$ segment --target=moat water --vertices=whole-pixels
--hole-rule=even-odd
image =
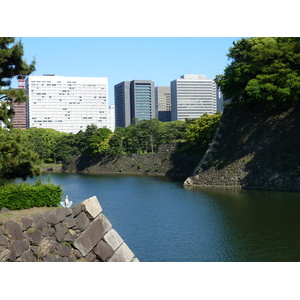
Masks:
[[[300,193],[249,191],[234,189],[210,189],[184,188],[181,181],[165,177],[107,175],[51,174],[51,181],[55,184],[60,184],[65,195],[76,204],[92,196],[97,196],[105,214],[113,226],[139,259],[143,262],[213,262],[300,261]],[[28,179],[28,182],[35,182],[36,178]],[[46,183],[47,173],[42,178]]]

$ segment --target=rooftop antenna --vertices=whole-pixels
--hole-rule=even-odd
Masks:
[[[192,68],[190,71],[190,74],[192,74]]]

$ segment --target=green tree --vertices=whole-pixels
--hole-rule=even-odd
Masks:
[[[140,151],[144,151],[142,150],[143,146],[143,139],[142,132],[138,129],[137,125],[132,124],[127,127],[126,126],[125,133],[126,131],[125,137],[123,141],[123,144],[125,152],[130,153],[137,153]]]
[[[76,134],[74,134],[70,133],[62,136],[58,139],[54,146],[54,152],[53,150],[54,156],[54,160],[56,161],[60,161],[69,162],[72,156],[76,156],[82,154],[78,147],[78,139]]]
[[[146,153],[147,152],[152,152],[152,153],[157,150],[158,145],[160,141],[160,130],[159,132],[160,127],[159,125],[160,121],[157,119],[152,119],[148,120],[142,120],[138,123],[137,127],[139,134],[140,139],[142,146]]]
[[[109,143],[111,151],[112,154],[117,155],[121,154],[125,151],[124,146],[124,142],[126,135],[126,128],[121,127],[117,127],[115,130],[115,131],[111,137]]]
[[[78,148],[81,153],[86,153],[90,152],[89,145],[90,144],[89,139],[97,132],[98,128],[95,124],[90,124],[92,125],[87,125],[86,130],[84,131],[81,130],[77,133],[75,135],[76,147]]]
[[[161,143],[163,143],[181,140],[185,140],[186,136],[186,127],[187,123],[185,121],[181,121],[177,120],[178,121],[166,122],[160,122]]]
[[[111,152],[109,151],[110,149],[110,143],[109,143],[111,138],[113,134],[114,133],[110,133],[110,134],[99,143],[98,143],[96,152],[93,153],[105,154]]]
[[[165,122],[161,122],[157,119],[152,119],[150,120],[140,120],[137,125],[132,124],[125,128],[116,128],[114,133],[109,140],[110,150],[112,154],[133,153],[156,152],[160,144],[173,141],[184,140],[186,133],[186,122],[181,121]]]
[[[40,169],[34,165],[36,164],[39,155],[27,147],[28,141],[20,129],[13,129],[9,131],[5,129],[0,129],[0,177],[6,178],[10,179],[19,177],[25,180],[29,176],[31,177],[40,174]]]
[[[232,61],[224,70],[224,75],[219,76],[215,79],[223,94],[225,99],[229,99],[234,103],[267,103],[272,107],[279,104],[285,103],[292,105],[299,102],[300,86],[300,38],[296,37],[257,37],[255,38],[244,38],[235,42],[229,50],[228,58]]]
[[[20,103],[25,102],[27,98],[25,90],[19,89],[14,89],[10,88],[12,78],[16,76],[23,76],[28,75],[35,70],[35,61],[33,61],[28,65],[23,58],[24,53],[22,41],[15,42],[15,38],[9,37],[0,37],[0,104],[0,121],[2,121],[9,127],[7,128],[12,128],[13,126],[10,120],[13,118],[14,113],[13,106],[14,102]]]
[[[110,129],[106,128],[98,128],[97,131],[88,138],[88,150],[87,148],[88,153],[95,154],[99,153],[102,154],[108,150],[109,140],[112,134],[112,132]]]
[[[202,149],[207,148],[213,137],[218,127],[221,118],[221,114],[215,114],[213,115],[204,115],[188,125],[186,134],[188,143],[189,143],[193,146],[196,146],[201,148]]]
[[[33,150],[39,154],[39,158],[42,160],[56,160],[56,154],[54,150],[61,137],[67,135],[67,133],[62,132],[49,128],[37,128],[33,127],[24,131],[23,130],[24,134],[28,135],[29,139],[29,145]]]

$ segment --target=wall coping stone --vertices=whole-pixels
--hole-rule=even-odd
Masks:
[[[130,249],[125,242],[116,250],[116,251],[112,257],[107,261],[112,262],[129,262],[134,258],[134,254],[133,253]]]
[[[114,229],[111,229],[103,238],[111,247],[114,251],[123,243],[123,240],[119,235]]]
[[[92,197],[85,200],[81,203],[83,205],[88,216],[89,217],[94,219],[95,218],[102,212],[102,208],[99,202],[95,196]]]

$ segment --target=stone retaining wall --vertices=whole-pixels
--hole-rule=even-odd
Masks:
[[[237,187],[247,189],[282,190],[283,191],[300,191],[300,139],[298,138],[300,127],[299,123],[300,105],[294,107],[283,109],[265,110],[261,107],[257,107],[250,110],[242,107],[226,108],[223,114],[220,125],[206,153],[194,171],[192,176],[188,177],[184,184],[188,186],[211,187]]]
[[[177,176],[186,177],[190,175],[197,165],[199,158],[199,154],[195,153],[182,153],[179,151],[183,144],[177,143],[165,143],[160,146],[158,153],[132,154],[127,154],[116,156],[106,156],[91,158],[87,156],[73,157],[70,163],[63,166],[63,172],[70,173],[103,174],[113,174],[118,173],[139,175]]]
[[[20,224],[13,221],[8,221],[0,226],[0,261],[23,262],[74,262],[78,261],[95,262],[135,262],[139,261],[127,245],[113,228],[110,222],[104,215],[100,204],[95,196],[94,196],[73,207],[69,208],[60,207],[54,210],[41,215],[35,215],[33,219],[23,218]]]

